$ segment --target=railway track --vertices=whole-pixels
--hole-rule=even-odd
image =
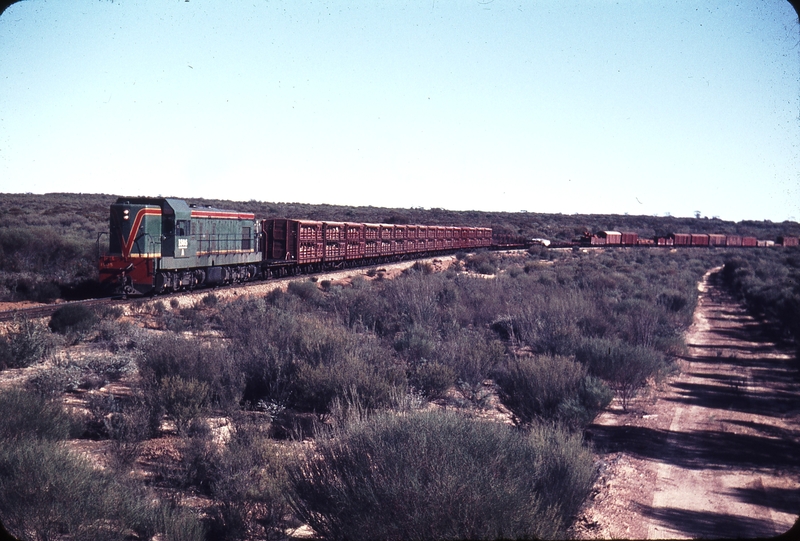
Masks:
[[[107,304],[126,302],[122,300],[111,298],[98,298],[96,299],[91,299],[36,306],[2,311],[0,311],[0,321],[8,321],[19,317],[29,319],[34,319],[48,317],[61,307],[72,305],[93,306],[101,306]]]

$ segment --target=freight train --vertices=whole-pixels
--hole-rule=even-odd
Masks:
[[[800,238],[788,236],[781,236],[774,240],[759,240],[755,237],[749,236],[717,234],[674,233],[664,236],[652,238],[639,237],[637,233],[610,231],[601,231],[594,234],[587,233],[574,241],[574,245],[587,246],[672,246],[689,247],[693,246],[706,247],[753,247],[782,246],[799,246]]]
[[[662,237],[646,238],[634,233],[611,231],[587,233],[571,242],[550,244],[546,239],[526,239],[493,234],[492,228],[343,222],[285,219],[257,219],[255,214],[187,204],[184,200],[168,198],[119,198],[110,208],[108,253],[99,257],[99,279],[107,293],[130,296],[153,294],[350,267],[376,265],[396,260],[422,258],[456,251],[483,248],[526,248],[537,244],[554,247],[597,246],[735,247],[766,246],[799,246],[799,237],[780,237],[775,241],[760,240],[749,236],[713,234],[673,233]]]
[[[110,208],[108,253],[99,257],[99,280],[108,293],[134,296],[165,293],[204,286],[226,284],[333,269],[380,264],[390,261],[425,257],[460,250],[469,250],[492,246],[492,229],[482,227],[468,227],[337,222],[285,219],[257,219],[253,213],[242,212],[190,205],[181,199],[161,198],[119,198]]]

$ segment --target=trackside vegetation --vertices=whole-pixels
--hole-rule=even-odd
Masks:
[[[594,474],[590,455],[579,436],[549,425],[541,425],[524,432],[493,422],[473,420],[454,412],[420,411],[401,416],[384,413],[318,438],[315,450],[289,468],[290,502],[298,516],[326,539],[381,540],[560,538],[590,489]]]
[[[11,320],[0,333],[0,522],[19,539],[163,539],[168,540],[285,539],[305,524],[321,539],[426,539],[565,538],[579,513],[596,475],[590,445],[583,441],[584,429],[606,408],[635,413],[650,386],[673,371],[697,302],[697,282],[711,268],[725,265],[721,276],[754,313],[769,321],[784,340],[798,344],[798,249],[662,249],[558,250],[535,247],[523,253],[461,253],[451,260],[415,264],[395,277],[381,267],[345,280],[299,278],[267,295],[227,299],[216,290],[187,299],[147,299],[122,307],[99,309],[64,307],[46,321]],[[47,196],[27,210],[23,195],[0,200],[0,298],[14,300],[62,296],[92,278],[96,229],[105,230],[110,196],[86,197],[79,213],[76,198]],[[222,208],[240,208],[268,218],[282,216],[369,222],[463,223],[492,226],[509,234],[568,239],[586,229],[631,229],[643,235],[669,232],[678,222],[639,217],[587,217],[381,209],[206,201]],[[34,235],[72,224],[69,236],[44,243],[50,253],[40,253]],[[738,224],[692,219],[691,229],[737,233]],[[755,223],[760,237],[794,233],[781,224]]]

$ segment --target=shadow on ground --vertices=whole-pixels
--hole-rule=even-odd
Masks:
[[[654,508],[647,506],[641,506],[641,513],[665,527],[684,532],[689,531],[697,538],[715,539],[762,538],[774,535],[773,526],[771,520],[762,520],[714,512],[702,512],[673,508]]]

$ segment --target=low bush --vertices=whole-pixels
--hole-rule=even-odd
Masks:
[[[211,526],[211,534],[226,539],[258,538],[283,539],[285,522],[290,510],[284,495],[286,491],[286,472],[283,461],[274,443],[270,440],[263,424],[256,418],[238,416],[234,421],[230,438],[224,448],[216,457],[214,480],[210,484],[210,494],[217,503]]]
[[[144,387],[150,392],[160,393],[159,388],[165,386],[165,379],[171,378],[175,398],[180,394],[176,389],[192,381],[205,385],[209,393],[204,405],[225,409],[236,408],[241,398],[244,384],[241,371],[237,363],[224,347],[216,346],[207,346],[199,342],[172,335],[165,335],[151,340],[143,344],[138,364]],[[182,383],[176,383],[176,378],[180,378]],[[164,398],[172,392],[165,391]]]
[[[456,374],[454,370],[447,366],[435,361],[428,361],[423,359],[415,364],[411,369],[409,375],[409,382],[412,387],[418,390],[426,397],[431,399],[440,398],[456,381]]]
[[[69,453],[56,442],[32,439],[24,439],[12,446],[4,445],[0,451],[0,515],[9,531],[21,537],[32,537],[38,539],[56,539],[65,538],[89,541],[119,539],[132,534],[142,538],[150,538],[159,533],[166,539],[204,539],[203,530],[199,522],[184,511],[177,511],[163,505],[154,504],[152,496],[117,481],[108,474],[94,469],[87,459]],[[180,536],[175,535],[179,528]]]
[[[143,334],[139,328],[128,322],[122,322],[111,319],[102,319],[97,326],[97,342],[105,345],[110,351],[115,352],[125,349],[134,349]]]
[[[98,319],[93,311],[87,307],[80,304],[68,304],[56,310],[52,315],[49,324],[49,328],[54,332],[61,334],[68,334],[72,333],[81,334],[90,330]]]
[[[19,538],[92,540],[118,539],[130,536],[149,539],[156,535],[169,540],[204,539],[203,529],[195,517],[185,511],[157,503],[152,494],[121,481],[109,474],[95,469],[86,458],[67,452],[61,441],[78,435],[84,425],[66,413],[60,403],[21,389],[0,392],[0,484],[0,516],[8,530]]]
[[[318,302],[322,300],[322,293],[316,283],[311,281],[291,281],[287,287],[287,292],[297,296],[305,301]]]
[[[576,352],[576,359],[588,368],[589,373],[604,380],[619,396],[622,402],[623,409],[627,410],[630,402],[645,384],[648,378],[658,377],[663,372],[668,369],[668,363],[664,355],[650,348],[627,344],[618,340],[598,338],[591,338],[582,342]]]
[[[320,535],[329,539],[452,539],[561,538],[588,492],[593,475],[591,454],[583,448],[579,437],[571,436],[551,427],[539,427],[530,435],[496,423],[471,420],[454,413],[426,411],[399,416],[380,414],[346,428],[332,438],[322,438],[313,452],[289,467],[290,503],[297,515]]]
[[[175,422],[178,433],[183,435],[191,422],[197,418],[201,412],[208,408],[211,400],[211,390],[208,383],[194,379],[185,379],[180,376],[168,376],[159,382],[158,393],[158,399],[165,411]]]
[[[501,401],[513,414],[517,423],[526,425],[536,421],[559,421],[573,428],[582,429],[610,402],[612,395],[609,389],[599,381],[589,375],[585,367],[566,357],[554,356],[525,356],[511,359],[500,369],[496,372],[495,378]]]
[[[16,389],[0,392],[0,441],[7,443],[13,440],[24,438],[34,438],[42,440],[61,440],[77,434],[81,429],[80,423],[65,412],[62,405],[37,393]]]
[[[142,395],[135,394],[130,397],[119,398],[112,396],[102,396],[90,401],[90,410],[94,417],[93,423],[96,433],[91,435],[95,436],[100,435],[108,437],[111,441],[111,452],[118,466],[128,466],[138,457],[144,441],[155,435],[154,424],[152,419],[153,411]]]
[[[44,326],[35,322],[25,319],[14,321],[5,337],[0,337],[0,371],[4,368],[25,368],[43,359],[51,350],[53,346],[53,342]]]
[[[52,397],[64,392],[73,392],[78,390],[84,381],[85,373],[82,367],[73,362],[68,361],[62,364],[57,364],[39,372],[27,381],[27,387],[35,391],[44,396]]]
[[[480,274],[489,275],[493,275],[497,273],[497,258],[490,252],[481,252],[469,257],[465,259],[466,268]]]

